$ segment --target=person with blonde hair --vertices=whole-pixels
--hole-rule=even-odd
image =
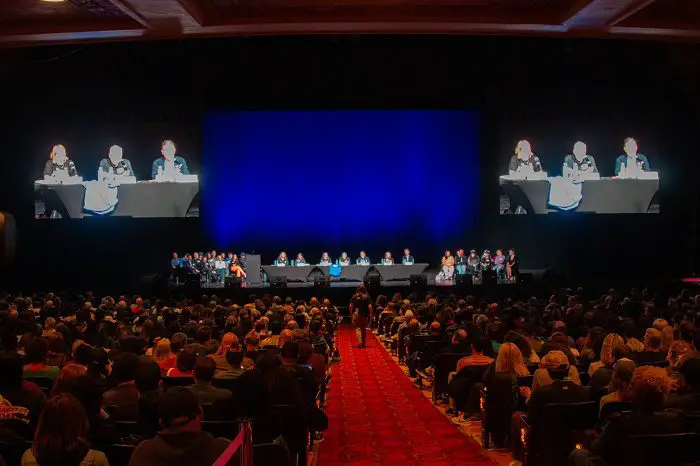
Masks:
[[[495,363],[495,371],[498,373],[505,373],[514,375],[516,377],[521,377],[530,375],[529,371],[524,363],[522,353],[518,347],[518,346],[511,342],[506,342],[501,345]]]
[[[543,171],[540,159],[533,153],[530,142],[527,140],[521,140],[517,142],[514,152],[516,154],[511,157],[508,171],[510,176],[524,176],[529,172],[534,173]]]
[[[629,387],[632,377],[637,366],[632,360],[625,358],[616,361],[613,367],[612,378],[608,387],[608,394],[601,397],[599,408],[602,411],[603,406],[608,403],[613,402],[628,401],[630,396],[629,391]]]
[[[56,144],[51,148],[50,156],[45,165],[43,174],[45,178],[49,177],[58,178],[65,178],[78,176],[76,167],[73,161],[68,157],[66,147],[62,144]]]
[[[158,340],[153,350],[153,357],[155,361],[161,369],[161,374],[163,375],[176,366],[177,355],[172,352],[171,347],[171,342],[168,338],[163,338]]]
[[[588,373],[591,377],[599,369],[604,367],[612,368],[615,361],[613,352],[617,348],[623,347],[625,345],[622,337],[615,333],[609,333],[604,339],[601,349],[599,361],[592,362],[589,366]]]
[[[654,328],[648,328],[645,333],[644,338],[644,350],[635,356],[635,360],[638,365],[651,364],[659,363],[665,360],[666,354],[662,348],[662,335],[660,331]]]

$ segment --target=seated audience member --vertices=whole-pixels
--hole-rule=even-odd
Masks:
[[[31,424],[35,426],[41,411],[45,396],[35,384],[22,381],[22,362],[20,356],[14,352],[4,351],[0,353],[0,375],[0,395],[5,401],[13,406],[26,408],[29,412],[30,419],[24,420],[32,420]]]
[[[612,333],[607,335],[603,341],[600,353],[600,359],[597,361],[591,362],[588,369],[588,375],[593,376],[598,369],[605,368],[612,369],[614,362],[613,352],[616,348],[624,346],[624,341],[621,336],[615,333]]]
[[[121,436],[119,431],[112,421],[104,416],[101,408],[102,394],[102,386],[89,376],[80,376],[72,381],[71,385],[70,392],[81,404],[85,410],[89,426],[89,440],[92,446],[101,451],[111,446],[121,442]]]
[[[583,449],[578,449],[571,453],[571,464],[578,466],[600,465],[601,460],[608,464],[623,464],[625,443],[628,438],[635,435],[664,434],[684,433],[688,431],[687,421],[682,414],[672,411],[663,411],[663,407],[671,388],[671,380],[664,369],[651,366],[644,366],[636,368],[630,384],[630,397],[634,407],[634,411],[615,414],[610,417],[599,438],[593,441],[590,451]]]
[[[176,361],[176,367],[169,369],[166,374],[169,377],[192,377],[194,376],[193,372],[198,354],[198,345],[194,344],[187,344],[177,356]]]
[[[454,333],[451,342],[451,344],[442,348],[437,351],[435,356],[442,354],[453,354],[470,353],[470,346],[468,342],[467,332],[463,329],[457,329]]]
[[[212,466],[230,444],[228,440],[221,438],[214,438],[210,433],[202,431],[202,424],[203,414],[193,393],[185,387],[174,387],[165,393],[159,405],[160,424],[164,428],[152,439],[143,441],[135,448],[128,466],[149,466],[158,465],[181,466]]]
[[[161,385],[161,372],[158,364],[148,359],[143,359],[139,363],[135,376],[135,385],[138,391],[139,398],[138,401],[139,425],[140,433],[147,437],[153,437],[159,429],[159,422],[158,406],[163,395],[163,391]]]
[[[680,377],[678,381],[678,386],[675,393],[669,395],[665,403],[664,407],[678,409],[688,412],[695,411],[700,411],[700,359],[694,358],[689,358],[682,362],[678,370]]]
[[[44,338],[36,338],[31,341],[26,349],[26,359],[27,363],[24,367],[23,373],[25,378],[46,378],[55,379],[58,375],[60,369],[56,366],[49,366],[45,364],[48,356],[48,341]]]
[[[326,361],[324,356],[314,351],[314,348],[311,343],[311,338],[307,332],[298,329],[293,333],[292,341],[299,346],[299,357],[298,364],[302,366],[306,366],[310,368],[314,376],[315,382],[318,384],[324,376],[326,371]]]
[[[66,353],[66,344],[65,339],[62,334],[58,332],[55,332],[46,338],[48,345],[47,365],[54,366],[63,367],[66,363],[68,356]]]
[[[491,341],[487,337],[478,338],[471,343],[471,355],[462,358],[457,362],[456,371],[458,373],[464,368],[470,366],[485,366],[491,364],[494,360],[490,357],[483,355],[489,345],[491,345]]]
[[[548,353],[543,357],[539,368],[534,372],[533,383],[531,390],[533,395],[538,390],[543,387],[550,385],[554,380],[551,376],[552,369],[556,370],[557,376],[564,368],[567,373],[563,378],[577,385],[581,385],[578,371],[575,366],[570,365],[569,360],[562,351],[555,350]],[[566,358],[566,362],[563,361],[562,356]]]
[[[246,372],[243,367],[245,356],[242,346],[234,333],[226,340],[231,342],[229,346],[223,349],[224,353],[220,355],[210,356],[214,361],[216,366],[215,371],[214,378],[219,379],[234,379],[238,378]]]
[[[81,366],[75,365],[69,365],[61,369],[55,381],[51,391],[51,396],[55,396],[64,393],[71,393],[71,385],[74,379],[84,375],[87,373],[87,369]]]
[[[103,406],[110,415],[110,417],[116,421],[137,421],[139,417],[138,407],[139,393],[135,385],[135,378],[137,370],[139,366],[139,357],[132,353],[120,353],[113,363],[111,375],[117,383],[116,387],[103,393]]]
[[[660,331],[653,328],[648,328],[645,333],[644,338],[644,350],[635,355],[635,362],[639,365],[658,363],[664,361],[666,356],[662,349],[662,336]]]
[[[84,409],[78,400],[71,395],[65,393],[48,399],[42,412],[31,449],[27,450],[24,454],[21,461],[22,466],[110,466],[103,452],[90,449],[90,445],[88,441],[89,431],[88,420]]]
[[[278,342],[278,347],[281,348],[283,347],[285,343],[290,342],[293,334],[291,329],[284,329],[280,334]]]
[[[161,374],[167,374],[168,371],[176,367],[177,355],[171,351],[171,341],[166,338],[162,338],[157,342],[153,352],[153,358],[161,369]]]
[[[279,347],[279,340],[283,327],[282,321],[276,319],[270,321],[269,325],[269,329],[270,335],[266,338],[261,341],[260,346],[261,348],[272,347],[276,348]]]
[[[629,386],[633,375],[637,365],[631,359],[620,359],[613,365],[612,377],[608,389],[609,393],[601,397],[600,402],[600,410],[602,411],[603,406],[608,403],[613,402],[629,401],[630,397],[629,390]]]
[[[211,358],[201,357],[197,359],[197,361],[194,372],[195,383],[187,388],[193,393],[199,406],[208,405],[212,407],[212,412],[217,413],[226,413],[230,409],[233,399],[233,395],[230,390],[213,387],[211,383],[216,371],[216,364]]]

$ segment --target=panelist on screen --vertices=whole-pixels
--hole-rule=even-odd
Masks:
[[[176,146],[172,140],[164,140],[161,145],[161,151],[162,157],[155,160],[152,165],[152,179],[156,179],[160,175],[164,175],[170,178],[174,178],[177,174],[188,175],[190,174],[186,160],[180,156],[176,156]]]
[[[587,147],[585,143],[579,141],[574,144],[573,153],[566,156],[563,165],[563,177],[570,177],[575,176],[581,173],[599,173],[593,156],[587,154]]]
[[[302,253],[301,252],[297,254],[295,262],[295,265],[300,266],[308,265]]]
[[[289,261],[285,251],[281,251],[277,259],[275,261],[274,265],[279,266],[285,266],[289,265]]]
[[[365,251],[360,251],[360,255],[359,256],[356,260],[356,264],[359,265],[370,265],[371,263],[369,257],[367,256]]]
[[[511,157],[509,165],[509,176],[525,176],[530,173],[543,172],[541,161],[532,151],[530,142],[526,140],[519,140],[515,149],[515,155]]]
[[[340,257],[338,261],[339,265],[344,266],[349,266],[351,262],[351,261],[347,253],[346,252],[342,252]]]
[[[330,266],[332,263],[332,261],[330,257],[328,252],[324,252],[323,251],[322,256],[319,262],[319,265],[324,266]]]
[[[638,152],[638,144],[635,138],[629,137],[625,139],[623,148],[625,153],[625,155],[618,156],[615,163],[615,175],[623,177],[635,177],[642,172],[646,172],[651,171],[649,162],[646,156]]]
[[[65,146],[61,144],[57,144],[52,147],[50,154],[50,159],[46,162],[44,170],[44,177],[66,178],[78,176],[76,167],[73,161],[68,158]]]
[[[407,248],[404,249],[404,254],[402,258],[402,264],[407,265],[413,265],[414,263],[414,259],[412,255],[410,254],[410,250]]]
[[[101,160],[99,164],[98,173],[98,179],[103,179],[105,175],[135,176],[133,169],[129,160],[123,158],[123,148],[117,145],[114,145],[109,148],[108,157]]]
[[[381,265],[393,265],[394,263],[393,256],[392,258],[391,252],[387,251],[381,261]]]

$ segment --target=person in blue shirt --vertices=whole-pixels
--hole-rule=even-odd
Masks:
[[[407,248],[404,249],[404,254],[402,258],[402,264],[407,265],[413,265],[414,263],[414,259],[412,255],[410,254],[410,250]]]
[[[181,260],[176,252],[173,252],[171,262],[171,268],[174,269],[180,268],[182,264]]]
[[[360,251],[360,255],[359,256],[356,260],[356,264],[359,265],[370,265],[371,263],[369,257],[367,256],[365,251]]]
[[[623,148],[626,155],[620,155],[615,162],[615,176],[634,176],[635,173],[652,171],[648,159],[645,155],[638,153],[638,144],[635,138],[629,137],[625,139]]]
[[[175,173],[179,173],[183,175],[189,175],[190,173],[186,160],[180,156],[176,156],[176,146],[172,140],[164,140],[161,145],[161,151],[162,157],[155,160],[152,165],[152,179],[156,179],[159,174]]]

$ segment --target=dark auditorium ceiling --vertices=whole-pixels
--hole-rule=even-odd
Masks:
[[[0,3],[0,46],[33,45],[54,43],[195,37],[279,34],[387,34],[418,33],[441,34],[536,35],[551,36],[642,38],[697,41],[700,36],[700,0],[5,0]]]

